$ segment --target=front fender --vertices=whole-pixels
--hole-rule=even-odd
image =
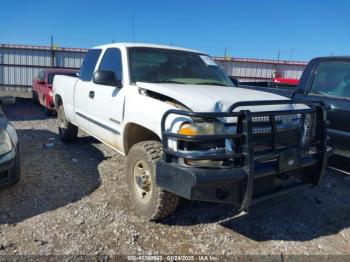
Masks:
[[[143,127],[153,132],[162,140],[161,125],[161,120],[166,111],[173,109],[177,109],[172,105],[148,96],[144,95],[138,94],[126,99],[125,113],[124,117],[123,126],[123,131],[127,125],[127,124],[134,123]],[[177,132],[177,131],[182,123],[191,121],[191,119],[187,117],[174,115],[170,115],[165,123],[166,129],[170,131]]]

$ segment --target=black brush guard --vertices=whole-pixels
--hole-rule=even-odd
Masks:
[[[162,139],[164,148],[164,158],[157,163],[157,172],[156,181],[157,185],[166,190],[188,199],[230,203],[234,204],[242,210],[246,210],[250,205],[272,197],[302,188],[319,184],[327,167],[327,159],[326,108],[323,102],[294,100],[280,100],[276,101],[253,101],[239,102],[230,106],[227,112],[203,113],[179,110],[170,110],[165,113],[161,122]],[[237,118],[236,132],[214,135],[208,135],[188,136],[166,131],[165,127],[166,119],[172,114],[198,119]],[[190,151],[174,151],[168,147],[168,138],[180,141],[208,142],[212,141],[225,140],[233,141],[234,149],[220,153],[196,154]],[[267,180],[286,176],[290,174],[300,175],[302,182],[289,186],[279,187],[275,190],[266,194],[261,194],[255,197],[253,192],[260,189]],[[247,110],[242,110],[238,112],[232,112],[239,107],[273,105],[290,105],[293,104],[301,104],[306,105],[310,108],[280,111],[254,112]],[[199,167],[182,164],[179,159],[184,163],[190,160],[229,160],[232,164],[228,166],[216,167]],[[313,149],[313,154],[306,154]],[[297,118],[297,124],[293,123]]]

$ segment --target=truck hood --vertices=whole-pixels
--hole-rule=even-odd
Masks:
[[[168,84],[170,83],[162,84],[154,83],[136,82],[137,86],[140,88],[152,91],[169,97],[176,100],[195,112],[225,112],[233,103],[244,101],[258,101],[265,100],[263,101],[284,100],[291,100],[285,97],[265,92],[235,87],[223,86],[201,85]],[[251,111],[266,111],[287,110],[307,108],[307,106],[301,105],[272,105],[270,106],[258,106],[240,107],[234,110],[235,111],[244,109],[248,109]]]

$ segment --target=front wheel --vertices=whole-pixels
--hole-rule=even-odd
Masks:
[[[142,216],[149,220],[156,220],[167,216],[174,212],[178,204],[179,197],[169,192],[162,189],[156,185],[156,163],[161,159],[163,152],[163,148],[161,143],[157,141],[144,141],[136,144],[131,148],[127,157],[127,180],[129,192],[129,195],[135,211],[138,215]]]
[[[74,125],[68,121],[65,114],[63,105],[61,105],[58,107],[57,114],[58,127],[59,135],[60,139],[64,142],[72,142],[72,141],[76,140],[78,132],[78,127]]]

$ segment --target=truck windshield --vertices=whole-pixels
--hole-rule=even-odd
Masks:
[[[350,62],[343,62],[339,61],[337,62],[326,62],[322,63],[318,66],[316,75],[311,89],[311,93],[319,94],[323,95],[341,97],[345,97],[350,98]]]
[[[212,58],[206,55],[192,52],[177,50],[156,48],[134,47],[128,49],[131,82],[136,84],[136,81],[154,83],[170,83],[185,84],[208,85],[233,86],[233,84],[224,72],[215,62]]]

